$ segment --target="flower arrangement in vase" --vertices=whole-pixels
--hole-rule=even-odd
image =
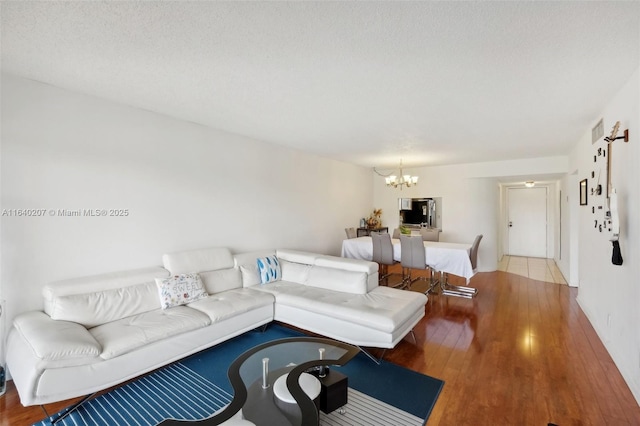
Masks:
[[[382,210],[380,209],[374,209],[372,213],[366,220],[366,222],[367,228],[372,229],[376,229],[380,227],[381,225],[381,220]]]

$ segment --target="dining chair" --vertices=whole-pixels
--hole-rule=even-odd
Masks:
[[[371,233],[386,234],[388,234],[388,227],[382,227],[375,229],[371,230]]]
[[[404,275],[400,282],[396,284],[390,285],[388,279],[392,274],[388,272],[388,267],[397,263],[393,257],[393,246],[390,234],[386,233],[372,232],[371,234],[373,249],[372,261],[378,263],[382,269],[382,273],[379,277],[379,283],[385,280],[388,287],[400,287],[404,285]]]
[[[345,231],[348,239],[356,238],[358,236],[354,227],[348,227],[350,228],[345,228]]]
[[[438,242],[439,238],[440,230],[435,228],[421,228],[420,231],[423,241],[433,241]]]
[[[410,289],[412,284],[419,280],[430,281],[429,289],[424,294],[434,292],[435,282],[431,273],[432,272],[426,262],[426,252],[424,242],[420,236],[414,236],[404,235],[400,234],[401,252],[401,263],[403,270],[403,274],[405,282],[404,288]],[[429,277],[422,276],[413,278],[411,272],[413,269],[424,270],[428,270],[430,273]]]
[[[443,294],[467,298],[472,298],[476,296],[478,292],[478,289],[466,286],[458,286],[452,285],[447,282],[446,277],[443,277],[441,286]],[[477,270],[477,260],[479,245],[483,237],[483,233],[476,236],[471,247],[469,257],[474,274]]]
[[[479,245],[481,240],[482,240],[483,236],[484,235],[481,234],[477,235],[472,245],[470,252],[470,259],[473,271],[476,272],[477,268],[477,258]]]
[[[393,232],[392,238],[395,239],[399,239],[401,234],[400,230],[399,228],[395,228]]]

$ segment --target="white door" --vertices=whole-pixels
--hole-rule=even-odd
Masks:
[[[508,188],[508,254],[514,256],[538,257],[547,258],[547,188]]]

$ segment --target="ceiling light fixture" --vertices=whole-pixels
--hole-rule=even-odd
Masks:
[[[531,188],[535,186],[535,182],[533,181],[528,181],[524,183],[527,188]]]
[[[378,172],[374,166],[374,171],[379,175],[385,177],[386,185],[390,187],[403,189],[403,186],[410,187],[418,184],[418,176],[412,176],[408,174],[403,174],[402,160],[400,160],[399,171],[399,177],[393,173],[388,175],[384,175]]]

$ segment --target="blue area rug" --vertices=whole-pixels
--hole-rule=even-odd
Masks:
[[[444,384],[441,380],[430,377],[384,361],[377,365],[363,353],[359,354],[345,365],[340,367],[333,367],[348,376],[350,387],[424,419],[428,417]],[[227,366],[241,354],[251,348],[268,341],[283,338],[305,336],[303,334],[291,329],[271,323],[264,333],[257,331],[246,333],[220,345],[181,361],[186,366],[208,378],[231,394],[232,388],[227,376]]]
[[[227,376],[227,368],[240,354],[253,347],[272,340],[303,335],[297,331],[271,323],[265,332],[252,331],[177,362],[89,401],[57,424],[62,426],[81,425],[155,425],[168,418],[195,420],[206,418],[230,402],[232,398],[232,388]],[[372,406],[376,406],[375,399],[417,417],[419,423],[425,423],[445,382],[384,361],[378,366],[361,352],[345,366],[333,367],[348,376],[350,389],[349,404],[352,400],[351,390],[362,393],[364,398],[373,397]],[[326,416],[321,419],[321,424],[335,424]],[[37,426],[49,426],[51,422],[43,419]]]
[[[62,426],[93,426],[136,425],[153,426],[168,418],[174,418],[188,420],[197,420],[208,417],[231,401],[232,395],[188,368],[179,363],[174,363],[88,401],[56,424]],[[34,425],[41,426],[51,426],[51,419],[46,419]]]

